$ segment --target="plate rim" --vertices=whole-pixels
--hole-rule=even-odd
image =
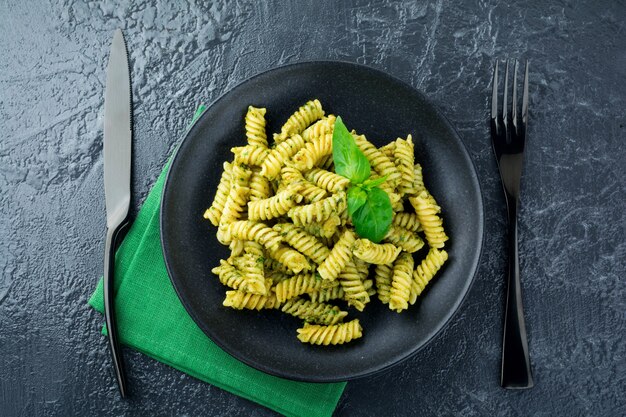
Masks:
[[[178,297],[186,312],[205,335],[209,339],[230,356],[255,369],[270,375],[299,382],[328,383],[344,382],[382,373],[414,357],[447,329],[465,301],[475,282],[484,252],[485,236],[485,224],[486,218],[484,196],[476,165],[468,150],[462,137],[438,105],[414,86],[386,71],[366,65],[342,60],[307,60],[273,67],[257,73],[247,78],[224,91],[207,105],[202,114],[188,126],[175,146],[174,152],[169,161],[159,204],[159,234],[162,253],[168,277]],[[280,372],[261,363],[249,361],[237,352],[232,352],[219,341],[210,336],[211,331],[189,306],[187,298],[183,295],[172,276],[172,268],[167,257],[168,250],[164,234],[164,223],[166,222],[163,209],[170,182],[171,168],[174,164],[184,143],[208,110],[233,90],[271,72],[287,69],[321,64],[338,64],[373,72],[391,79],[416,93],[427,103],[431,106],[447,127],[460,141],[462,154],[469,161],[472,168],[472,181],[476,183],[479,196],[478,200],[480,219],[478,226],[480,235],[479,251],[472,266],[473,270],[467,282],[465,291],[454,307],[444,320],[440,328],[434,332],[415,350],[397,361],[379,366],[364,372],[354,373],[340,377],[302,377],[296,374]]]

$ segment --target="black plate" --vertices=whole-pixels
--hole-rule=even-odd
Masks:
[[[363,66],[339,62],[311,62],[277,68],[249,79],[222,96],[210,106],[188,133],[174,157],[164,188],[161,213],[161,235],[165,260],[171,280],[183,305],[201,329],[224,350],[248,365],[271,374],[296,380],[320,382],[341,381],[365,376],[389,367],[416,353],[440,331],[460,305],[472,282],[480,255],[483,237],[483,204],[475,169],[459,136],[437,108],[410,86],[382,72]],[[416,304],[401,314],[394,313],[374,298],[364,313],[350,312],[352,317],[359,317],[364,330],[363,338],[343,346],[323,347],[304,345],[295,336],[301,321],[277,311],[236,311],[222,306],[225,289],[210,270],[229,255],[229,250],[216,240],[216,228],[201,217],[213,197],[221,174],[223,161],[232,160],[231,147],[245,145],[244,117],[248,104],[268,108],[268,132],[276,132],[289,115],[312,97],[320,99],[327,113],[340,114],[348,127],[364,134],[378,146],[411,132],[415,141],[416,160],[422,164],[426,184],[443,208],[444,225],[449,236],[449,261]]]

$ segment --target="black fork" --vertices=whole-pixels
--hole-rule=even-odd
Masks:
[[[530,388],[534,385],[530,363],[521,292],[518,252],[517,212],[519,203],[520,180],[522,171],[524,149],[528,120],[528,61],[526,61],[523,89],[521,119],[518,113],[517,90],[517,81],[518,63],[516,59],[514,68],[511,112],[508,111],[509,101],[508,95],[509,63],[507,59],[506,64],[502,113],[499,113],[498,98],[498,60],[494,66],[492,92],[491,127],[492,142],[498,165],[506,199],[508,218],[508,276],[502,351],[501,380],[502,387],[512,389],[521,389]]]

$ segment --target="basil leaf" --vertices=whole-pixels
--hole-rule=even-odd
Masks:
[[[366,203],[367,199],[367,194],[361,187],[357,186],[353,186],[348,189],[347,196],[348,211],[351,218],[357,210]]]
[[[383,177],[372,180],[368,179],[363,183],[363,187],[368,188],[373,188],[383,183],[387,180],[388,176],[387,174]]]
[[[380,242],[384,237],[388,231],[392,221],[393,213],[392,207],[387,193],[379,188],[373,188],[367,191],[367,198],[365,203],[356,211],[352,217],[352,221],[359,236],[370,240],[375,243]]]
[[[333,136],[333,159],[336,173],[349,179],[352,184],[360,184],[369,177],[371,168],[368,160],[356,144],[354,139],[342,121],[341,117],[337,117],[334,127]]]

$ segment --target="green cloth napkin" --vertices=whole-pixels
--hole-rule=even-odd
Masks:
[[[159,216],[162,191],[169,162],[159,177],[116,254],[115,268],[116,314],[120,339],[122,343],[194,377],[291,417],[324,417],[331,416],[345,387],[346,383],[322,384],[296,382],[272,376],[256,370],[240,362],[223,351],[208,338],[189,316],[177,297],[167,273],[161,248]],[[101,314],[104,310],[102,279],[88,303]],[[202,106],[193,118],[194,122],[203,110]]]

